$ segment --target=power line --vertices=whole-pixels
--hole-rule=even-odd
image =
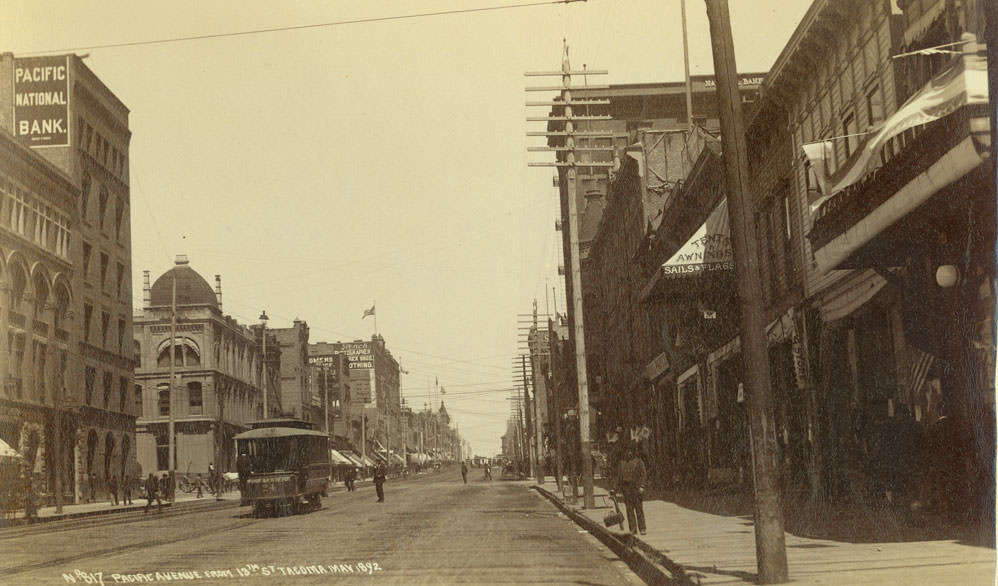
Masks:
[[[101,49],[122,48],[203,40],[312,29],[348,25],[401,20],[429,17],[503,10],[507,9],[531,7],[556,4],[567,4],[586,0],[549,0],[524,4],[509,4],[478,8],[450,10],[348,20],[281,27],[275,27],[225,33],[216,33],[140,41],[120,42],[68,48],[29,52],[21,54],[26,56],[50,53],[61,53]]]

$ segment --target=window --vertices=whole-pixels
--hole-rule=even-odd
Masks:
[[[89,196],[92,183],[89,175],[84,175],[82,183],[82,187],[80,203],[81,219],[85,222],[87,219]]]
[[[8,334],[8,347],[12,358],[10,366],[10,375],[17,379],[21,379],[24,357],[26,340],[24,334],[12,332]],[[14,387],[14,394],[16,398],[21,398],[21,385],[18,381]]]
[[[38,398],[41,403],[45,403],[47,394],[46,383],[46,369],[47,347],[45,344],[35,342],[36,384],[38,391]]]
[[[107,371],[103,373],[103,407],[106,411],[110,406],[110,401],[113,384],[113,374]]]
[[[202,386],[200,382],[191,382],[187,385],[189,408],[189,413],[198,415],[202,414],[203,405]]]
[[[119,410],[122,412],[126,412],[126,408],[128,396],[129,383],[129,379],[126,377],[120,377],[119,382],[119,391],[120,395],[119,400]]]
[[[99,199],[99,210],[98,226],[102,231],[104,227],[104,223],[106,215],[108,199],[109,195],[106,189],[102,187],[100,192]]]
[[[120,240],[121,234],[121,230],[123,218],[124,208],[124,202],[122,198],[118,197],[116,201],[115,216],[115,238]]]
[[[875,126],[884,120],[884,108],[879,86],[874,86],[867,94],[866,99],[868,119],[870,126]]]
[[[107,273],[109,262],[109,257],[107,253],[101,252],[100,255],[100,281],[101,289],[104,289],[106,284]]]
[[[124,272],[124,265],[120,263],[117,263],[116,268],[116,284],[115,288],[116,292],[116,297],[121,299],[122,291],[122,287]]]
[[[845,158],[848,159],[857,149],[859,142],[858,129],[854,113],[848,113],[843,119],[843,129],[845,153]]]
[[[85,138],[84,149],[88,154],[91,152],[93,133],[93,128],[88,124],[86,128],[86,134]]]
[[[92,404],[96,381],[96,368],[88,365],[85,369],[85,402],[88,406]]]
[[[169,445],[167,433],[160,433],[156,435],[157,465],[157,470],[165,470],[169,468]],[[176,460],[176,452],[175,454],[175,462]]]
[[[84,304],[84,342],[90,342],[90,334],[93,311],[93,306],[89,304]]]
[[[83,244],[83,275],[85,279],[89,276],[89,269],[90,259],[92,251],[92,247],[89,243],[85,242]]]
[[[9,223],[11,230],[22,235],[26,235],[28,209],[27,200],[25,194],[19,189],[11,188],[11,203]]]
[[[68,219],[60,215],[55,215],[54,226],[56,234],[55,245],[55,251],[58,256],[65,258],[69,258],[70,235]]]
[[[166,383],[161,383],[157,385],[158,397],[158,409],[159,415],[164,416],[169,415],[170,401],[169,385]]]
[[[138,417],[143,417],[143,404],[142,389],[141,385],[136,384],[134,387],[134,402],[135,412],[134,414]]]
[[[119,355],[123,354],[125,341],[125,335],[126,321],[119,318],[117,324],[117,348]]]
[[[110,319],[110,314],[107,312],[101,312],[101,347],[106,349],[107,347],[109,329]]]

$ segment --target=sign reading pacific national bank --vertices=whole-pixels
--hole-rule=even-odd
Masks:
[[[14,105],[13,110],[14,134],[22,143],[30,147],[45,147],[68,146],[70,142],[69,127],[69,56],[18,58],[14,60],[13,80]]]

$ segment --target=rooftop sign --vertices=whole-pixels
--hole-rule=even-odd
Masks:
[[[22,143],[30,147],[45,147],[66,146],[70,145],[69,126],[69,77],[68,56],[52,57],[35,57],[15,59],[13,71],[14,116],[14,134]]]

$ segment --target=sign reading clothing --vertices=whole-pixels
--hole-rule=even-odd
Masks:
[[[68,55],[57,57],[36,57],[15,59],[13,73],[14,109],[14,134],[24,144],[30,147],[69,146],[69,94]]]

